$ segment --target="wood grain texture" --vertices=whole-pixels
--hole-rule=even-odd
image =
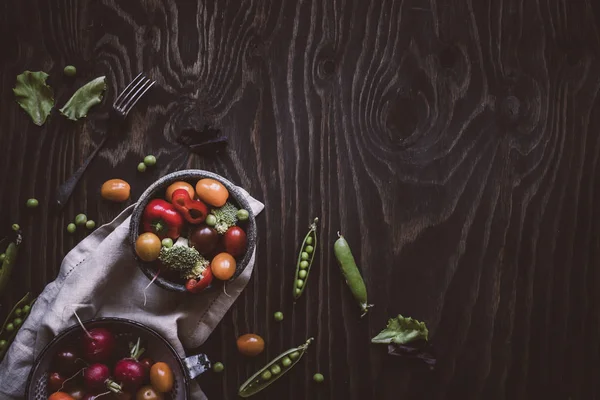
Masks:
[[[226,364],[224,375],[207,374],[199,379],[209,398],[235,399],[238,385],[270,358],[312,336],[317,339],[304,361],[257,398],[316,399],[600,399],[600,212],[594,207],[600,197],[599,26],[600,4],[591,0],[383,0],[211,1],[177,0],[21,0],[0,3],[0,99],[0,220],[4,229],[17,220],[25,229],[26,241],[10,291],[3,297],[1,314],[28,289],[39,293],[56,275],[62,258],[84,235],[69,236],[64,227],[81,211],[102,224],[110,221],[123,207],[105,204],[97,194],[105,179],[120,177],[132,183],[134,200],[155,178],[187,166],[214,171],[241,185],[267,206],[259,221],[258,262],[248,287],[204,346],[211,359]],[[80,84],[104,74],[110,84],[105,101],[84,121],[73,123],[54,113],[44,127],[35,127],[11,97],[16,75],[26,69],[48,71],[58,105],[62,105]],[[158,83],[130,115],[128,129],[114,137],[91,166],[63,213],[54,212],[49,202],[56,187],[74,171],[105,133],[109,105],[122,88],[141,70]],[[427,321],[440,362],[432,374],[387,356],[384,349],[368,343],[390,317],[399,313]],[[331,247],[340,230],[352,245],[376,308],[362,320],[335,262]],[[174,141],[179,130],[206,124],[220,128],[231,140],[227,152],[212,158],[191,157]],[[291,291],[298,246],[313,216],[319,216],[321,244],[304,297],[293,305]],[[265,353],[253,360],[240,359],[233,339],[246,332],[260,333],[268,343]],[[141,175],[135,165],[148,153],[156,154],[159,166]],[[69,81],[61,72],[65,64],[77,65],[78,77]],[[31,213],[23,207],[28,197],[40,198],[40,208]],[[317,387],[310,378],[319,370],[327,382]],[[273,312],[284,311],[285,321],[276,324]]]

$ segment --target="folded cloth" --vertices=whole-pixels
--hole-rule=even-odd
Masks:
[[[54,336],[77,322],[73,310],[83,320],[99,317],[118,317],[132,319],[148,326],[157,331],[170,342],[181,356],[185,357],[185,348],[194,348],[202,345],[250,280],[255,261],[255,251],[243,273],[226,287],[229,297],[221,291],[210,291],[197,296],[187,296],[181,293],[167,291],[155,285],[150,285],[146,291],[147,301],[145,306],[143,292],[150,280],[137,267],[128,237],[132,205],[110,223],[97,229],[66,255],[56,280],[47,285],[36,301],[0,366],[0,400],[23,399],[27,378],[35,360],[45,346]],[[264,205],[250,196],[244,189],[238,188],[248,201],[255,216],[263,210]],[[192,399],[207,399],[198,384],[192,381],[191,391]]]

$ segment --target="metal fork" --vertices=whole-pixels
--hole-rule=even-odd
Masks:
[[[113,104],[112,109],[114,117],[122,121],[125,119],[133,107],[148,90],[153,86],[155,82],[146,77],[143,73],[139,73],[125,88],[118,96]],[[106,133],[101,141],[98,145],[73,175],[58,187],[56,192],[55,199],[59,208],[62,208],[67,202],[86,169],[98,152],[104,145],[109,135]]]

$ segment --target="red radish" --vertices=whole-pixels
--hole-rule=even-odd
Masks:
[[[100,390],[105,389],[110,378],[110,370],[106,365],[102,364],[92,364],[84,370],[84,382],[87,389],[92,391],[96,391]]]
[[[116,381],[120,383],[125,390],[130,391],[134,391],[142,385],[146,379],[148,373],[144,364],[137,360],[145,350],[140,347],[140,339],[138,338],[137,343],[133,346],[132,346],[130,358],[126,358],[118,361],[115,366],[113,374]]]
[[[88,361],[97,363],[108,361],[111,357],[115,348],[115,339],[113,334],[105,328],[95,328],[87,332],[83,339],[83,346],[84,356]]]

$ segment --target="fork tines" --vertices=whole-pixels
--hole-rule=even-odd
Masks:
[[[146,77],[142,72],[136,76],[132,82],[121,92],[114,102],[113,107],[116,111],[124,116],[128,114],[131,109],[144,94],[153,86],[155,82]]]

